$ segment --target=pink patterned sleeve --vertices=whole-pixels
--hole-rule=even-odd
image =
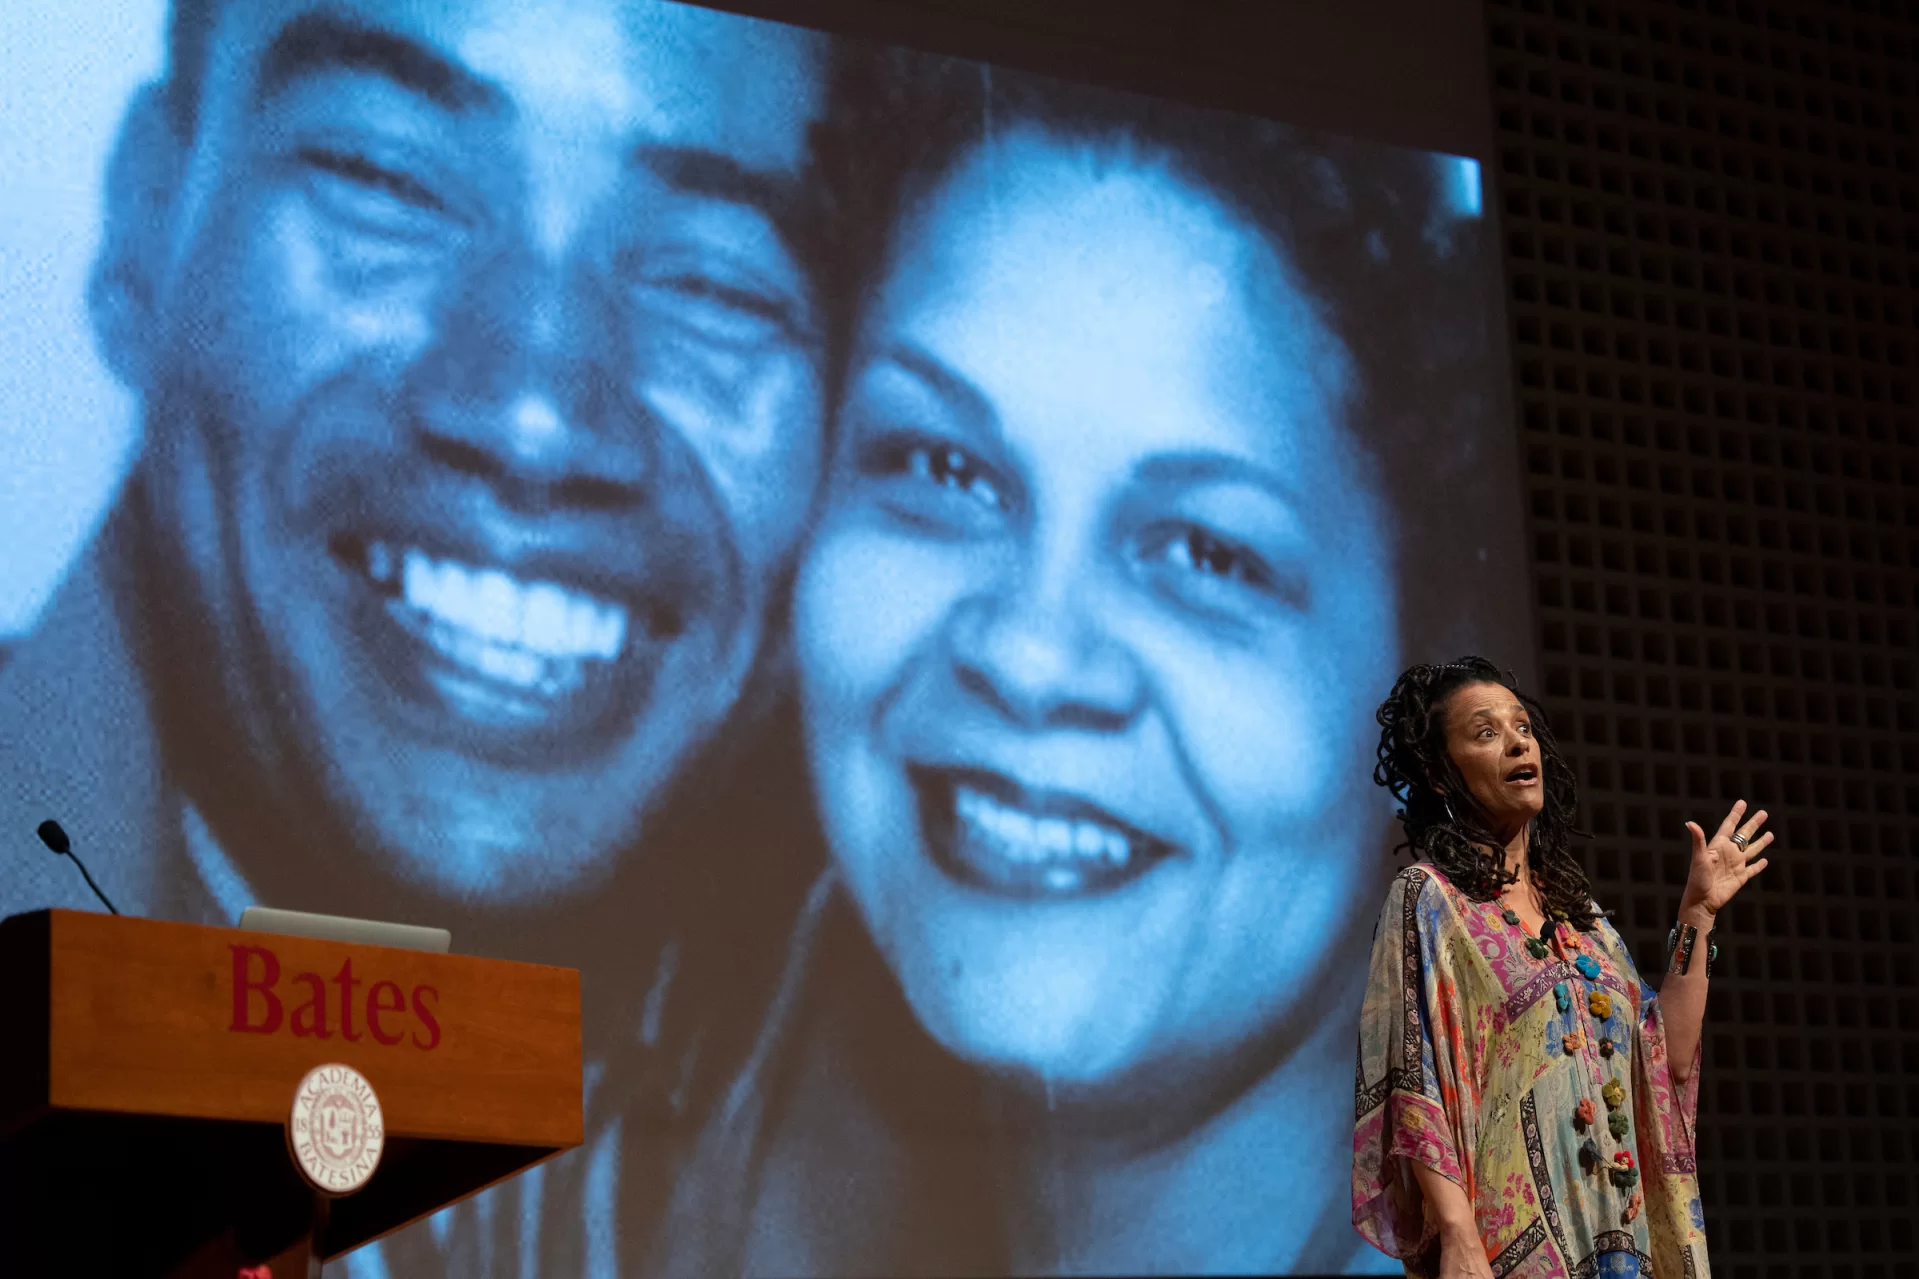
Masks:
[[[1453,1135],[1458,1128],[1446,1109],[1446,1097],[1458,1097],[1457,1089],[1444,1088],[1438,1068],[1429,1008],[1438,988],[1433,962],[1440,893],[1426,870],[1412,866],[1395,878],[1377,926],[1361,1020],[1356,1088],[1352,1207],[1354,1225],[1361,1235],[1386,1254],[1409,1262],[1409,1271],[1419,1272],[1437,1241],[1426,1229],[1423,1201],[1411,1164],[1423,1163],[1463,1186],[1465,1181]]]
[[[1649,1171],[1689,1175],[1697,1173],[1694,1141],[1703,1040],[1694,1048],[1691,1066],[1683,1083],[1673,1080],[1657,993],[1642,986],[1637,1050],[1635,1054],[1636,1092],[1651,1122],[1642,1128],[1642,1167]]]
[[[1658,995],[1641,981],[1626,958],[1622,965],[1640,988],[1639,1015],[1633,1054],[1634,1124],[1655,1273],[1710,1279],[1702,1209],[1698,1186],[1695,1135],[1704,1039],[1694,1050],[1691,1068],[1682,1083],[1673,1079]],[[1626,954],[1622,941],[1615,954]]]

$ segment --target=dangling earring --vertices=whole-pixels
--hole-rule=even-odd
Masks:
[[[1459,823],[1457,818],[1450,806],[1449,798],[1442,796],[1442,801],[1445,807],[1449,820],[1453,826],[1457,827]]]

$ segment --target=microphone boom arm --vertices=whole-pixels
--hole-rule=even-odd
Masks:
[[[121,914],[95,881],[79,857],[71,850],[71,842],[67,834],[57,821],[50,819],[39,824],[36,833],[43,843],[57,856],[65,856],[77,866],[90,889],[112,915]]]

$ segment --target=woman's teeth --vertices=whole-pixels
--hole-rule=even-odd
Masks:
[[[392,593],[388,611],[446,661],[482,677],[546,697],[572,692],[584,682],[587,663],[615,661],[624,647],[629,623],[627,608],[550,582],[523,582],[500,570],[475,568],[452,560],[436,560],[415,548],[396,551],[383,543],[368,545],[365,564],[368,577]]]
[[[1036,865],[1053,862],[1068,868],[1076,864],[1122,868],[1132,857],[1131,841],[1118,830],[1091,821],[1037,815],[1004,804],[983,792],[961,785],[955,789],[955,808],[963,837],[984,844],[1009,861]]]

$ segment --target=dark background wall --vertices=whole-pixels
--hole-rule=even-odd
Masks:
[[[1915,303],[1919,301],[1919,181],[1912,124],[1919,79],[1919,16],[1906,4],[1513,2],[1487,6],[1512,320],[1546,695],[1585,783],[1596,883],[1643,964],[1657,964],[1686,868],[1681,820],[1716,813],[1737,796],[1770,806],[1783,844],[1775,864],[1724,921],[1711,1004],[1701,1125],[1704,1191],[1716,1270],[1734,1276],[1913,1276],[1919,1199],[1919,1028],[1913,876],[1919,854],[1919,693],[1915,693],[1915,589],[1919,587],[1919,426],[1914,407]]]
[[[1480,0],[701,0],[717,7],[933,50],[1282,118],[1290,122],[1483,159],[1491,154],[1492,122],[1486,83],[1484,16]]]
[[[1721,924],[1701,1105],[1702,1179],[1715,1269],[1735,1279],[1866,1279],[1919,1275],[1919,911],[1914,907],[1919,855],[1919,414],[1914,410],[1915,317],[1919,315],[1919,7],[1894,1],[1658,0],[730,0],[728,6],[1484,158],[1504,229],[1515,386],[1543,693],[1583,781],[1594,884],[1646,969],[1657,972],[1686,869],[1685,818],[1711,822],[1738,796],[1770,807],[1781,844],[1775,864]]]

